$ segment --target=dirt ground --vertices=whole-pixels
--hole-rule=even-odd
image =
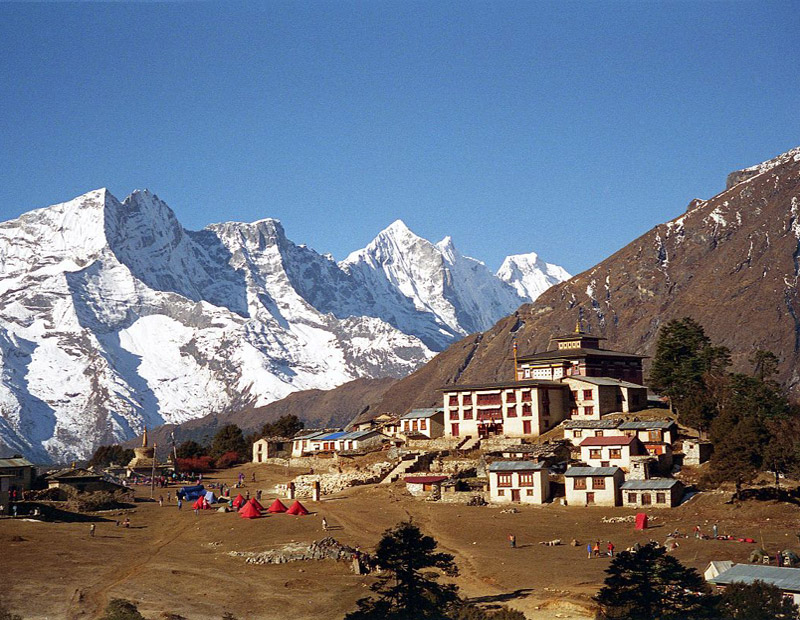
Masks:
[[[498,507],[471,507],[427,502],[409,497],[401,483],[355,487],[318,503],[302,500],[313,515],[302,517],[275,515],[248,521],[233,513],[201,512],[197,517],[186,504],[180,512],[174,503],[160,507],[157,502],[138,502],[131,515],[131,530],[115,526],[114,520],[97,522],[96,538],[89,538],[89,523],[41,523],[18,519],[0,519],[0,546],[4,568],[0,588],[11,609],[26,619],[95,619],[113,596],[134,600],[147,618],[159,618],[164,611],[193,619],[220,618],[226,610],[240,619],[341,618],[367,590],[371,578],[353,575],[346,563],[306,561],[277,565],[247,565],[243,558],[228,556],[229,551],[262,551],[293,541],[312,541],[322,538],[321,517],[326,516],[333,538],[369,551],[385,529],[409,517],[455,556],[461,573],[456,580],[463,595],[488,605],[505,604],[523,611],[529,619],[593,617],[590,598],[602,583],[608,558],[587,559],[586,542],[613,540],[618,550],[652,539],[662,542],[675,527],[687,534],[698,524],[707,533],[715,521],[722,533],[755,538],[758,544],[680,538],[675,555],[686,564],[703,570],[709,560],[746,561],[749,551],[763,544],[770,553],[790,547],[799,552],[800,507],[770,502],[749,502],[739,506],[725,503],[731,493],[713,492],[698,495],[679,508],[649,511],[657,517],[648,531],[635,531],[632,523],[602,524],[601,517],[633,514],[629,509],[566,507],[557,504],[519,508],[519,513],[503,513]],[[274,485],[297,472],[265,465],[246,465],[208,478],[230,482],[243,470],[251,493],[261,488],[265,506],[274,498]],[[560,538],[565,545],[547,548],[538,542]],[[506,537],[513,532],[519,547],[511,550]],[[140,488],[136,495],[149,499],[149,488]],[[577,547],[568,546],[573,537],[582,543]],[[258,482],[248,482],[255,470]]]

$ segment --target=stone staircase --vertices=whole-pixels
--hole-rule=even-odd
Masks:
[[[481,438],[477,436],[476,437],[466,436],[464,441],[457,446],[457,450],[468,451],[475,449],[479,447],[481,442]]]
[[[422,453],[410,453],[403,456],[401,460],[396,467],[391,470],[380,482],[380,484],[390,484],[400,478],[404,474],[412,470],[418,466],[420,460],[424,457],[428,457],[429,455]]]

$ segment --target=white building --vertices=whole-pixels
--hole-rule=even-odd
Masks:
[[[800,604],[800,569],[796,568],[754,564],[733,564],[730,568],[707,580],[720,589],[734,583],[750,584],[756,581],[761,581],[777,587],[782,590],[785,596],[790,597],[795,604]]]
[[[591,467],[620,467],[626,470],[630,469],[630,457],[645,454],[644,447],[636,437],[624,436],[606,436],[602,437],[589,437],[580,442],[581,460]]]
[[[559,424],[568,414],[567,385],[554,381],[528,380],[514,382],[448,386],[443,389],[445,435],[481,437],[500,435],[512,437],[537,436]]]
[[[421,436],[433,439],[444,435],[444,414],[442,409],[430,408],[423,409],[414,409],[401,416],[399,422],[399,432],[407,437],[417,437]]]
[[[616,506],[620,504],[620,488],[624,480],[624,473],[619,467],[571,467],[565,473],[566,498],[568,505],[579,506],[588,506],[592,505],[605,506]]]
[[[684,486],[679,480],[653,478],[645,480],[627,480],[621,485],[623,505],[627,507],[661,508],[678,506],[684,494]]]
[[[288,456],[292,449],[294,439],[281,437],[263,437],[254,442],[252,448],[252,463],[262,463],[271,458],[279,458]]]
[[[570,376],[562,380],[569,385],[572,397],[571,416],[592,419],[598,419],[603,415],[610,413],[620,412],[624,413],[638,411],[647,407],[647,388],[641,385],[610,377]]]
[[[607,419],[596,420],[590,419],[568,419],[562,423],[565,439],[570,440],[573,444],[578,445],[584,439],[588,437],[619,436],[623,434],[618,430],[621,420]]]
[[[550,484],[547,466],[542,463],[536,463],[529,461],[495,461],[488,466],[490,502],[495,503],[519,503],[542,504],[550,498]]]
[[[371,448],[390,439],[375,429],[349,432],[343,431],[317,431],[299,435],[293,439],[292,457],[300,457],[315,454],[333,453]]]

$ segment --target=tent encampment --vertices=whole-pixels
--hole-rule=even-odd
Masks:
[[[256,507],[257,502],[253,499],[252,499],[244,505],[239,511],[240,517],[250,519],[260,517],[262,512]]]
[[[308,515],[309,513],[305,507],[297,500],[291,505],[291,506],[286,512],[286,514],[301,516]]]
[[[277,497],[267,510],[270,513],[282,513],[287,511],[286,507]]]
[[[217,499],[213,491],[208,490],[205,494],[205,497],[206,501],[210,504],[217,503]]]
[[[177,491],[176,495],[180,498],[185,501],[189,501],[194,500],[201,496],[201,495],[205,495],[205,489],[203,485],[198,485],[194,486],[187,486],[183,487]]]
[[[238,509],[242,507],[246,502],[245,497],[240,494],[238,494],[235,498],[232,503],[233,508]]]

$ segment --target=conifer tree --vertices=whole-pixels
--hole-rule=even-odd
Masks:
[[[637,551],[620,553],[614,558],[606,571],[607,575],[603,587],[595,598],[601,607],[603,617],[621,620],[677,620],[711,618],[716,616],[716,599],[707,593],[705,581],[696,570],[684,566],[675,558],[667,554],[665,548],[649,543]]]
[[[357,610],[347,615],[345,620],[389,620],[446,619],[460,604],[456,586],[438,583],[438,572],[454,577],[458,572],[452,555],[436,551],[437,543],[432,537],[423,535],[419,528],[410,521],[405,521],[386,531],[376,547],[375,561],[386,573],[370,588],[378,597],[359,599]]]
[[[791,598],[785,597],[781,589],[773,585],[757,580],[750,584],[736,583],[727,586],[721,597],[720,606],[720,616],[728,620],[796,620],[800,610]]]

